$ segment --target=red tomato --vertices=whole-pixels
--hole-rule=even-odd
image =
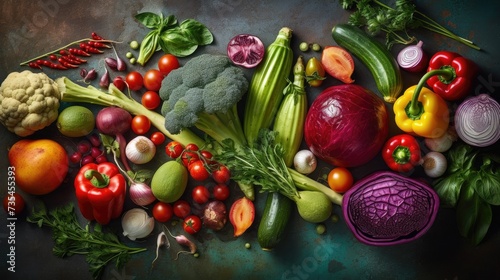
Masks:
[[[200,153],[202,157],[203,155],[203,157],[208,160],[212,159],[213,156],[212,153],[206,150],[202,150]]]
[[[191,151],[198,151],[199,149],[199,147],[195,144],[191,143],[191,144],[186,145],[185,149]]]
[[[223,201],[227,199],[229,197],[230,193],[229,187],[225,184],[217,184],[213,189],[213,195],[216,200]]]
[[[118,76],[113,79],[113,85],[119,89],[120,91],[124,91],[126,84],[124,78],[120,76]]]
[[[207,203],[210,197],[210,193],[207,187],[206,187],[202,185],[199,185],[194,188],[193,189],[192,193],[192,197],[195,202],[199,204],[202,204]]]
[[[157,93],[153,91],[146,91],[142,96],[141,101],[142,105],[148,109],[153,110],[157,108],[161,103],[161,99],[158,93]]]
[[[179,63],[178,58],[171,54],[165,54],[159,59],[158,64],[158,68],[161,73],[165,76],[169,74],[172,70],[179,68]]]
[[[195,152],[190,151],[187,149],[186,149],[182,152],[181,156],[182,162],[184,166],[189,168],[190,164],[195,161],[198,160],[199,160],[199,155]]]
[[[175,202],[173,206],[173,211],[174,215],[180,218],[184,218],[188,216],[191,212],[191,207],[187,201],[183,200],[179,200]]]
[[[181,143],[180,143],[176,141],[172,141],[167,144],[165,149],[167,156],[168,156],[174,159],[178,158],[182,153],[184,149]]]
[[[130,72],[126,75],[125,80],[128,85],[129,89],[135,91],[140,90],[143,86],[143,77],[140,73],[136,71],[131,71],[133,72]]]
[[[221,184],[225,184],[229,181],[231,176],[230,171],[225,165],[221,164],[219,164],[218,168],[213,171],[212,172],[212,176],[215,182]]]
[[[144,75],[144,87],[148,90],[152,91],[157,92],[160,90],[161,84],[164,77],[164,76],[159,70],[155,69],[152,69],[147,71]]]
[[[149,119],[146,116],[142,115],[137,115],[133,117],[131,125],[131,128],[134,133],[138,135],[142,135],[148,132],[151,127],[151,123]]]
[[[183,228],[185,231],[186,232],[190,234],[194,234],[197,232],[201,230],[202,223],[201,220],[198,216],[194,215],[190,215],[186,217],[185,218],[183,222]]]
[[[153,207],[152,212],[154,218],[159,222],[166,222],[170,220],[173,216],[173,208],[171,204],[165,203],[160,201],[156,203]]]
[[[204,163],[202,160],[198,159],[193,161],[188,165],[188,169],[190,174],[192,178],[198,181],[202,181],[207,180],[210,176],[210,174],[206,168]]]
[[[331,170],[328,175],[327,179],[329,187],[336,192],[340,193],[344,193],[352,187],[354,180],[352,174],[347,168],[341,167],[336,167]]]
[[[165,141],[166,137],[162,132],[157,131],[153,133],[152,133],[150,137],[150,140],[157,146],[161,145],[164,141]]]
[[[3,200],[3,205],[4,209],[9,217],[16,216],[22,213],[25,207],[25,203],[24,199],[20,194],[16,193],[12,193],[6,195]]]

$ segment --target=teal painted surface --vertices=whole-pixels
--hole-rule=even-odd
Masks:
[[[475,248],[457,234],[453,210],[441,209],[434,225],[424,237],[412,243],[389,247],[371,247],[359,243],[348,230],[342,219],[336,223],[328,222],[326,235],[316,235],[315,225],[303,222],[295,213],[291,219],[286,236],[273,252],[263,252],[256,241],[256,224],[240,238],[232,238],[232,227],[228,224],[222,232],[203,231],[195,237],[200,253],[199,259],[183,255],[174,262],[176,249],[180,249],[173,241],[170,250],[162,249],[156,266],[151,270],[151,262],[155,256],[155,236],[138,243],[123,240],[130,246],[148,247],[148,252],[133,257],[122,270],[109,265],[103,279],[385,279],[491,279],[500,277],[500,212],[495,208],[492,227],[483,243]],[[280,0],[264,1],[225,0],[209,1],[188,0],[182,1],[94,1],[90,4],[80,1],[16,1],[8,0],[1,3],[0,32],[0,81],[10,72],[24,70],[17,65],[22,61],[96,32],[107,38],[123,41],[117,48],[122,55],[129,50],[127,43],[131,40],[140,40],[148,31],[132,19],[135,14],[142,11],[161,12],[176,15],[179,20],[194,18],[206,24],[215,36],[215,44],[201,48],[199,52],[224,53],[226,42],[237,33],[251,33],[259,36],[266,45],[271,43],[282,26],[290,26],[294,31],[293,47],[297,52],[300,41],[315,42],[325,46],[334,44],[329,32],[334,24],[346,21],[349,13],[341,9],[337,1],[284,1]],[[478,52],[450,40],[424,31],[414,33],[425,42],[425,49],[430,53],[443,49],[459,52],[477,62],[481,69],[474,90],[496,94],[500,91],[500,57],[497,50],[500,40],[498,11],[500,7],[499,2],[445,1],[415,1],[419,9],[463,36],[471,38],[485,50]],[[52,255],[51,232],[20,221],[16,225],[16,273],[6,272],[7,248],[6,214],[0,210],[0,254],[3,265],[0,271],[1,279],[90,279],[84,258],[74,257],[62,260]],[[40,199],[52,207],[75,200],[69,176],[67,182],[55,192],[41,197],[27,197],[29,205]],[[0,185],[4,186],[8,163],[6,151],[18,138],[0,126]],[[355,59],[356,67],[354,78],[357,83],[375,90],[371,74]],[[53,126],[33,136],[54,138],[70,149],[74,148],[74,140],[62,137]],[[369,165],[353,169],[356,179],[384,167],[381,158],[375,158]],[[49,71],[51,77],[66,75],[79,80],[78,72],[65,72]],[[415,84],[419,76],[405,73],[405,87]],[[263,196],[256,199],[257,221],[262,208]],[[121,235],[120,223],[116,221],[110,225],[110,229]],[[311,101],[319,93],[320,89],[308,89]],[[98,67],[97,59],[86,67]],[[339,83],[330,79],[325,86]],[[165,160],[165,156],[159,156],[155,163]],[[142,71],[156,66],[150,63]],[[244,248],[247,242],[252,245],[251,249]],[[336,214],[340,215],[340,207],[335,207]],[[395,54],[401,46],[392,49]],[[305,57],[315,55],[309,51]],[[1,189],[2,198],[6,189]],[[173,231],[180,233],[178,226]]]

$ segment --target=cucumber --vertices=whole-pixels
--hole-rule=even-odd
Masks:
[[[258,229],[257,238],[262,250],[269,251],[273,249],[280,241],[292,212],[293,201],[278,192],[267,193],[267,197],[265,206]]]
[[[401,72],[396,60],[386,47],[375,39],[359,28],[349,24],[338,24],[333,27],[332,32],[332,36],[336,43],[357,57],[369,69],[375,80],[376,86],[386,102],[390,103],[394,103],[403,90],[403,82]]]

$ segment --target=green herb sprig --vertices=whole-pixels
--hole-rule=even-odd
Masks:
[[[500,156],[495,152],[478,149],[461,142],[456,144],[447,153],[448,168],[444,176],[438,179],[434,183],[434,188],[438,194],[443,207],[456,208],[456,213],[458,229],[461,235],[470,239],[476,245],[482,241],[488,230],[492,220],[492,205],[500,205]]]
[[[135,248],[129,247],[121,243],[116,235],[112,233],[103,231],[101,225],[95,224],[91,230],[89,223],[84,228],[78,223],[73,204],[69,204],[65,206],[54,209],[48,212],[45,205],[41,204],[38,209],[34,209],[30,216],[27,217],[27,221],[36,224],[40,227],[46,226],[52,229],[54,243],[53,252],[55,255],[61,258],[69,257],[73,255],[85,255],[86,260],[89,265],[89,270],[92,274],[94,279],[98,279],[101,277],[105,267],[108,263],[115,262],[115,266],[118,268],[122,267],[129,259],[132,254],[143,252],[147,248]]]
[[[450,38],[477,50],[481,49],[471,41],[455,34],[437,22],[421,12],[417,10],[415,6],[411,0],[395,0],[394,8],[378,0],[340,0],[343,9],[348,10],[354,10],[349,19],[349,23],[359,27],[365,27],[370,34],[376,35],[382,32],[386,32],[386,44],[389,49],[395,44],[409,44],[417,40],[415,37],[408,34],[408,30],[419,28],[423,28]]]
[[[232,179],[245,183],[261,186],[261,192],[279,192],[290,199],[295,200],[299,195],[294,183],[294,181],[283,159],[284,153],[283,147],[275,141],[277,132],[271,131],[263,128],[253,146],[243,145],[240,150],[236,149],[231,139],[227,139],[223,141],[222,150],[218,152],[216,156],[217,160],[225,164],[231,171]]]
[[[213,35],[207,27],[201,23],[193,19],[186,19],[179,24],[177,19],[173,14],[165,17],[161,13],[157,14],[150,12],[136,14],[135,19],[151,30],[143,39],[140,45],[139,54],[137,61],[142,67],[152,57],[155,52],[160,50],[178,57],[183,57],[191,55],[199,46],[208,45],[213,42]]]

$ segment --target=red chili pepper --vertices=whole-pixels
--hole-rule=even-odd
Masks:
[[[38,63],[34,62],[31,62],[27,65],[30,67],[34,69],[37,69],[42,70],[42,68]]]
[[[44,60],[37,60],[35,63],[39,65],[48,67],[53,69],[64,70],[68,69],[68,68],[60,64],[54,63],[50,61]]]
[[[103,40],[105,39],[97,34],[98,33],[92,32],[91,35],[92,39],[97,40]]]
[[[94,41],[88,41],[87,44],[95,48],[111,48],[111,46],[103,43],[102,42]]]
[[[69,53],[74,55],[77,56],[85,56],[90,57],[91,55],[85,51],[80,49],[73,48],[69,48],[71,49],[68,49]]]
[[[49,54],[49,59],[55,61],[57,60],[57,55],[53,54],[51,54],[50,56]]]
[[[110,162],[105,162],[100,164],[90,163],[82,166],[75,178],[74,182],[79,208],[83,216],[88,220],[96,220],[99,224],[104,225],[108,224],[110,220],[120,217],[122,212],[126,193],[126,181],[116,165]]]
[[[59,63],[63,66],[67,68],[78,68],[78,65],[75,65],[70,63],[61,57],[58,60]]]
[[[76,59],[74,59],[68,55],[64,55],[59,58],[62,59],[67,62],[74,65],[78,65],[82,64],[82,62]]]
[[[382,150],[382,156],[384,160],[388,167],[394,171],[403,173],[411,171],[414,167],[420,164],[421,156],[421,152],[419,144],[413,136],[409,134],[399,134],[401,135],[396,135],[388,139],[384,146]]]
[[[86,60],[85,60],[72,54],[67,54],[66,56],[71,59],[75,61],[78,61],[81,65],[81,63],[85,63],[88,61]]]
[[[80,49],[81,49],[89,53],[99,54],[103,53],[103,51],[91,46],[86,43],[79,43]]]
[[[431,87],[433,92],[439,95],[444,99],[450,101],[458,100],[463,98],[469,94],[473,81],[477,72],[477,67],[475,63],[456,53],[447,51],[440,51],[433,55],[430,60],[427,72],[422,79],[427,79],[427,84]]]

